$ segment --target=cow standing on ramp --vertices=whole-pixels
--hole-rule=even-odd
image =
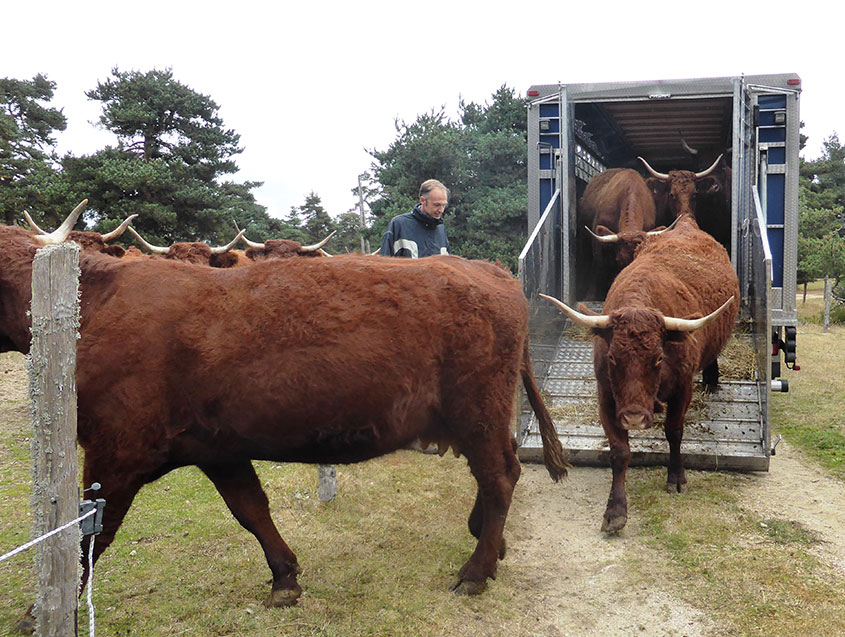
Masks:
[[[579,225],[585,227],[586,235],[579,231],[583,238],[580,243],[591,242],[592,260],[589,288],[586,293],[586,299],[599,299],[603,298],[616,275],[633,260],[635,251],[655,227],[656,213],[654,199],[642,176],[632,169],[614,168],[595,176],[590,182],[581,198],[578,211]]]
[[[107,549],[139,489],[178,467],[195,464],[209,477],[238,521],[259,540],[274,578],[266,606],[291,605],[300,597],[298,559],[281,538],[269,514],[268,500],[252,466],[251,459],[331,464],[359,462],[405,447],[417,438],[463,454],[479,486],[468,524],[479,543],[458,574],[455,592],[472,595],[483,591],[504,554],[503,528],[520,470],[512,428],[515,391],[521,379],[540,422],[546,465],[555,481],[566,475],[567,464],[548,413],[537,390],[528,353],[528,305],[516,279],[493,264],[446,256],[419,261],[360,256],[313,259],[264,260],[245,268],[219,269],[164,259],[121,259],[85,250],[80,255],[81,324],[77,356],[78,439],[85,452],[84,486],[99,482],[107,504],[93,559]],[[0,350],[27,352],[30,346],[31,261],[40,245],[63,241],[75,218],[57,234],[39,236],[17,227],[0,226]]]
[[[613,481],[601,529],[609,534],[620,531],[627,523],[626,472],[630,461],[629,430],[646,429],[653,425],[655,411],[666,408],[664,428],[670,452],[666,489],[670,492],[684,492],[687,483],[680,451],[685,415],[692,398],[693,377],[697,370],[703,370],[704,384],[712,388],[718,383],[717,357],[730,336],[738,313],[740,292],[737,278],[725,249],[709,235],[699,230],[692,216],[684,214],[674,229],[651,239],[642,245],[633,262],[619,274],[610,289],[601,315],[596,315],[581,304],[579,313],[552,297],[540,295],[554,303],[575,322],[592,330],[599,416],[609,443]]]

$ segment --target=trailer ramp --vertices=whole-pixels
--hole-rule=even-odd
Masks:
[[[720,380],[718,390],[708,395],[697,391],[687,415],[681,449],[686,469],[767,471],[770,464],[763,422],[759,382],[754,381]],[[551,414],[560,440],[572,464],[609,466],[609,447],[599,420],[596,398],[596,382],[593,369],[593,341],[571,336],[571,325],[567,319],[567,326],[562,332],[544,378],[538,379],[545,402]],[[669,450],[662,427],[662,415],[655,414],[655,427],[648,430],[630,432],[631,465],[668,465]],[[519,456],[522,461],[542,462],[543,453],[537,420],[530,408],[522,412]],[[700,385],[700,373],[695,381]]]

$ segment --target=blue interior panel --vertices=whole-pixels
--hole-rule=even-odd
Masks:
[[[768,228],[767,233],[772,255],[772,283],[773,287],[783,287],[783,270],[784,262],[783,258],[784,246],[784,232],[782,228]]]
[[[774,175],[768,175],[767,182],[767,189],[766,218],[768,224],[784,224],[785,192],[785,175],[781,174]]]

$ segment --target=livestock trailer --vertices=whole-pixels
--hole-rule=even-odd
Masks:
[[[646,177],[640,157],[662,174],[675,169],[703,171],[721,154],[726,235],[721,238],[739,278],[742,302],[735,336],[747,345],[751,362],[747,377],[721,381],[717,392],[703,396],[700,408],[688,412],[682,449],[687,467],[767,470],[772,449],[769,426],[771,392],[789,388],[781,373],[781,355],[787,367],[795,363],[800,78],[794,74],[583,84],[534,85],[528,90],[528,240],[519,257],[519,277],[531,306],[532,357],[537,377],[571,463],[607,465],[609,449],[597,416],[591,339],[576,336],[556,308],[537,296],[540,292],[557,297],[573,307],[582,299],[583,283],[591,274],[591,265],[577,248],[576,212],[579,199],[590,179],[609,168],[636,168]],[[632,464],[665,464],[669,455],[662,429],[656,428],[631,434]],[[536,420],[524,410],[519,425],[520,458],[530,461],[542,458],[542,450]],[[602,303],[587,304],[600,311]]]

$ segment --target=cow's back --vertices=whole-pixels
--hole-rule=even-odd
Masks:
[[[615,232],[625,229],[631,231],[652,229],[655,225],[656,211],[653,197],[641,175],[635,169],[613,168],[597,175],[590,181],[581,198],[578,215],[580,223],[594,230],[597,225],[603,225]]]
[[[700,350],[701,367],[716,359],[731,333],[739,310],[740,292],[737,277],[725,248],[710,235],[700,230],[692,219],[684,217],[674,229],[651,238],[641,246],[634,261],[618,275],[608,293],[604,309],[605,314],[633,303],[656,308],[666,316],[689,318],[706,315],[717,309],[733,295],[734,301],[724,313],[694,336]]]

